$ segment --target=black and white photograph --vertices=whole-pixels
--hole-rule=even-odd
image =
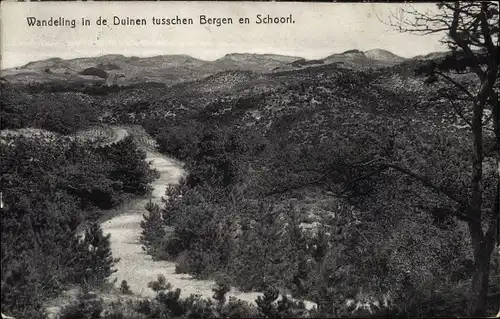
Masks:
[[[233,318],[456,318],[477,317],[500,318],[500,201],[499,4],[495,1],[420,3],[216,1],[3,1],[0,5],[0,205],[1,227],[1,317],[8,319],[101,319]]]

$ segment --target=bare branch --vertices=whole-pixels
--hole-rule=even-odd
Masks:
[[[474,95],[463,85],[453,79],[447,75],[439,71],[434,70],[433,73],[434,73],[441,76],[443,78],[454,85],[463,92],[470,97],[470,98],[475,99]]]
[[[482,82],[485,77],[485,73],[480,67],[477,59],[471,49],[468,45],[466,39],[462,38],[462,35],[458,33],[459,29],[458,29],[461,12],[460,11],[460,3],[455,1],[454,5],[453,18],[449,32],[450,37],[454,40],[457,45],[461,48],[468,58],[470,58],[472,64],[471,67],[478,76]]]
[[[380,166],[373,171],[362,176],[356,178],[350,181],[346,187],[342,192],[345,192],[349,185],[353,185],[362,180],[366,179],[370,177],[378,174],[390,168],[400,172],[406,175],[415,179],[420,182],[425,186],[439,193],[444,195],[456,203],[461,207],[461,210],[455,212],[455,215],[469,221],[480,221],[474,217],[469,213],[475,210],[465,201],[456,195],[451,191],[443,187],[437,185],[432,182],[426,177],[421,176],[407,169],[392,163],[388,163]]]
[[[374,170],[366,174],[355,178],[350,181],[346,184],[344,188],[340,193],[342,194],[346,192],[350,188],[354,185],[363,180],[365,180],[372,176],[376,175],[380,173],[388,168],[387,165],[381,165],[381,166]]]
[[[456,113],[465,123],[469,125],[470,128],[472,128],[472,124],[470,120],[466,118],[464,114],[458,109],[458,107],[454,101],[453,98],[448,95],[447,96],[450,103],[454,109]]]
[[[492,40],[490,27],[486,16],[488,9],[488,3],[482,1],[481,6],[481,14],[480,12],[479,17],[481,24],[481,32],[484,38],[486,47],[490,53],[494,53],[495,49],[495,47]]]
[[[434,184],[427,178],[419,175],[407,169],[394,164],[386,164],[385,166],[388,168],[392,168],[421,182],[423,185],[432,189],[439,193],[443,194],[465,208],[467,208],[470,206],[464,201],[458,197],[450,191],[438,186]]]
[[[351,164],[348,166],[353,167],[359,167],[368,166],[372,164],[377,161],[383,161],[388,162],[388,161],[385,157],[377,156],[375,158],[366,162],[367,161],[363,161],[356,163]]]

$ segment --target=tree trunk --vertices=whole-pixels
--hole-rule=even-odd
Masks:
[[[499,97],[497,92],[493,91],[490,94],[490,99],[492,107],[492,112],[493,128],[495,135],[496,145],[495,145],[497,152],[500,147],[500,108],[498,100]]]
[[[478,251],[473,252],[475,256],[474,271],[472,281],[472,291],[473,295],[469,310],[469,314],[473,317],[485,317],[486,311],[488,293],[489,283],[490,267],[491,251],[488,251],[486,243],[482,242],[477,245]]]
[[[489,275],[489,259],[486,253],[486,245],[481,223],[482,211],[482,189],[481,185],[483,172],[482,164],[483,160],[482,121],[485,99],[481,94],[484,90],[485,86],[483,82],[480,92],[473,106],[472,128],[473,138],[473,157],[472,168],[471,191],[471,209],[469,213],[473,219],[468,224],[473,248],[474,260],[474,271],[472,281],[472,300],[469,310],[469,314],[474,317],[482,317],[485,315],[488,289]]]

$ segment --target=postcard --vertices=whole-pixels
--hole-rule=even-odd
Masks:
[[[413,316],[496,316],[500,283],[499,225],[500,159],[500,112],[498,102],[498,2],[378,3],[159,1],[2,1],[1,8],[0,208],[2,231],[2,318],[136,318]]]

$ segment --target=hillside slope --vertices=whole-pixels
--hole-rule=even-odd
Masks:
[[[1,70],[2,80],[14,83],[52,83],[76,82],[84,84],[94,83],[126,85],[152,82],[170,85],[198,80],[223,71],[246,71],[264,73],[294,70],[316,66],[322,64],[341,64],[346,67],[357,69],[362,68],[378,68],[401,63],[404,59],[386,50],[375,49],[364,52],[357,50],[351,50],[341,53],[331,55],[322,59],[308,60],[300,57],[269,54],[231,53],[213,61],[205,61],[186,55],[162,55],[150,57],[129,57],[113,54],[96,57],[70,59],[66,60],[55,58],[32,62],[20,67]],[[433,53],[419,59],[431,58],[437,54]]]

